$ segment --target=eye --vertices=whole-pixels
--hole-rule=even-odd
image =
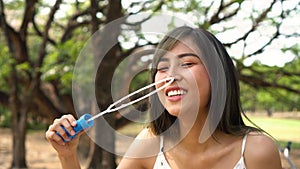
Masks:
[[[168,70],[169,69],[169,65],[168,62],[162,61],[158,63],[157,67],[157,71],[162,72],[164,72]]]
[[[160,72],[164,72],[168,70],[168,67],[166,66],[163,66],[159,67],[156,69]]]
[[[180,65],[183,67],[190,67],[194,65],[194,63],[192,62],[185,62]]]

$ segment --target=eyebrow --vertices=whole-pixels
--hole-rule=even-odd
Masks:
[[[191,56],[199,58],[199,56],[193,53],[183,53],[176,56],[179,58],[183,58],[189,56]],[[164,61],[168,61],[168,59],[163,57],[161,57],[158,62]]]
[[[187,56],[191,56],[199,58],[199,56],[193,53],[184,53],[176,56],[179,58],[182,58]]]

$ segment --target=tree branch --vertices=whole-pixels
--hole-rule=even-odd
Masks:
[[[26,38],[28,25],[30,21],[32,21],[33,18],[35,13],[35,5],[37,1],[38,0],[26,0],[26,8],[25,6],[23,21],[20,28],[20,35],[23,40],[27,39]]]
[[[79,17],[83,17],[84,15],[88,15],[92,16],[95,15],[94,22],[98,25],[104,23],[100,19],[96,17],[96,13],[100,12],[103,13],[103,10],[108,6],[102,6],[104,7],[100,7],[92,9],[91,7],[81,12],[76,12],[69,20],[67,26],[64,30],[64,33],[61,39],[61,42],[64,42],[71,38],[72,36],[73,31],[77,28],[91,24],[91,22],[90,20],[86,20],[81,22],[77,22],[77,20]],[[94,13],[92,12],[95,11]]]
[[[32,20],[32,24],[34,29],[38,36],[43,37],[43,35],[41,31],[39,29],[35,21],[35,19],[33,16]],[[56,42],[52,39],[48,37],[48,40],[51,44],[55,46],[56,44]]]
[[[41,74],[40,69],[42,65],[44,57],[45,57],[46,53],[46,45],[48,41],[48,36],[52,21],[53,21],[54,15],[58,9],[61,2],[61,0],[57,0],[50,13],[49,18],[46,24],[43,36],[43,40],[39,51],[37,60],[34,65],[33,70],[32,80],[31,80],[28,88],[24,88],[23,91],[23,95],[22,102],[23,100],[22,106],[23,104],[22,111],[23,112],[28,112],[33,102],[33,99],[32,99],[38,91],[40,84],[40,78]]]
[[[273,41],[274,40],[280,35],[278,27],[276,31],[273,36],[274,37],[271,37],[267,43],[266,43],[259,49],[250,54],[247,55],[247,57],[251,57],[258,54],[262,53],[266,47],[270,45]]]
[[[225,46],[229,46],[229,47],[238,42],[242,40],[245,40],[250,34],[251,33],[258,27],[259,23],[261,23],[266,17],[267,13],[271,11],[272,8],[276,1],[277,0],[274,0],[268,8],[266,9],[253,21],[252,26],[242,37],[238,38],[234,41],[230,43],[224,43]]]
[[[63,43],[64,42],[65,42],[72,37],[72,35],[75,29],[80,27],[89,25],[90,23],[90,21],[82,21],[84,22],[76,23],[68,23],[68,26],[63,30],[65,30],[63,36],[62,36],[60,41]]]
[[[216,12],[211,18],[209,22],[211,25],[215,23],[218,23],[220,20],[219,16],[220,12],[224,9],[223,2],[223,0],[221,0],[217,11]]]
[[[20,34],[17,32],[7,23],[6,18],[4,11],[4,4],[2,0],[0,2],[0,26],[3,30],[7,44],[9,48],[9,52],[10,52],[12,57],[16,60],[16,63],[22,63],[28,60],[28,55],[26,47],[26,41],[25,41],[20,38]]]
[[[46,23],[43,35],[43,40],[41,44],[40,50],[39,50],[37,62],[36,61],[35,68],[37,69],[41,67],[43,62],[43,60],[46,54],[46,47],[47,41],[49,37],[49,31],[51,27],[51,23],[53,22],[54,16],[56,12],[59,8],[59,7],[62,2],[62,0],[57,0],[55,4],[52,8],[50,13],[49,16],[47,23]]]
[[[271,83],[266,81],[262,80],[262,78],[251,76],[245,75],[241,75],[240,73],[239,78],[239,79],[245,83],[250,85],[256,88],[261,87],[269,87],[274,88],[283,89],[290,92],[297,94],[300,94],[300,90],[294,89],[290,87],[276,83],[276,82]]]

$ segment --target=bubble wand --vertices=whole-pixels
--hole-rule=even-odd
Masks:
[[[63,142],[68,142],[75,138],[78,133],[83,130],[92,127],[94,124],[94,120],[105,114],[117,111],[124,108],[136,103],[158,92],[171,84],[176,79],[173,77],[170,77],[163,79],[148,85],[129,94],[125,96],[113,103],[105,110],[101,112],[100,112],[93,116],[89,114],[85,114],[80,117],[77,121],[77,125],[73,128],[76,134],[72,135],[62,126],[62,127],[68,136],[69,140],[62,139],[65,141]],[[121,104],[120,106],[116,106],[119,104],[130,97],[135,95],[145,90],[164,82],[166,82],[165,84],[158,88],[145,95],[138,98],[127,103]],[[60,134],[57,131],[56,134],[57,134],[62,138]]]

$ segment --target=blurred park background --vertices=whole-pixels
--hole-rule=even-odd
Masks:
[[[300,24],[300,0],[294,0],[182,0],[54,0],[50,1],[42,0],[0,0],[0,168],[16,168],[47,169],[60,167],[55,153],[45,139],[44,133],[50,123],[57,117],[70,113],[76,115],[72,94],[72,84],[73,72],[77,58],[86,42],[95,32],[116,19],[126,16],[132,16],[145,12],[147,16],[138,21],[126,21],[118,23],[106,36],[119,42],[106,53],[95,78],[97,104],[84,105],[85,112],[94,112],[93,106],[106,107],[112,103],[111,89],[112,77],[118,66],[125,58],[143,49],[155,47],[160,37],[148,37],[138,33],[144,23],[161,13],[175,15],[215,34],[226,47],[236,66],[241,87],[241,97],[243,108],[250,119],[277,139],[280,147],[284,147],[288,141],[292,141],[291,158],[300,169],[300,36],[299,32]],[[114,153],[107,152],[92,142],[86,136],[81,139],[81,162],[88,168],[103,168],[108,169],[115,168],[119,159]],[[127,62],[133,64],[122,75],[117,87],[127,89],[127,93],[148,84],[148,71],[143,71],[136,74],[132,81],[128,82],[128,78],[137,69],[136,65],[147,68],[151,62],[140,57],[132,58]],[[114,113],[106,116],[107,121],[119,132],[132,136],[136,135],[146,124],[134,123],[118,113]],[[125,151],[128,145],[106,130],[99,130],[108,141],[115,144],[115,151]],[[127,112],[131,118],[141,118],[133,111]],[[177,25],[171,20],[168,24],[169,30]],[[140,104],[136,108],[144,110],[146,105]],[[284,157],[283,159],[284,167],[289,168]],[[157,25],[147,25],[153,28]],[[101,123],[98,129],[102,128]]]

